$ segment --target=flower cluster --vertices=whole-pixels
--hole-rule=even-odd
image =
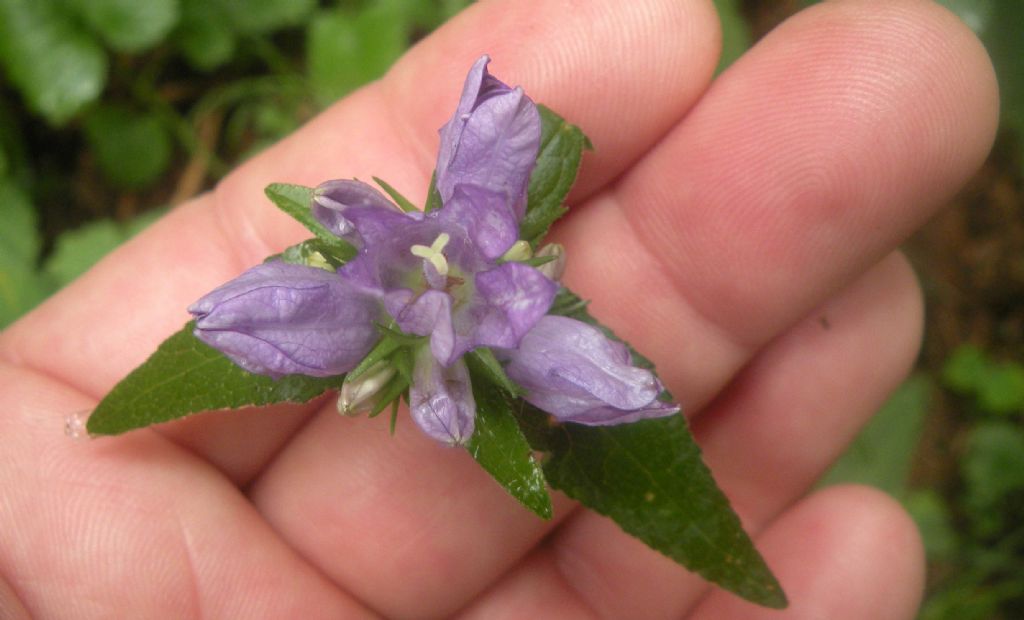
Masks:
[[[524,399],[560,420],[595,425],[615,424],[672,414],[679,408],[656,399],[663,389],[652,372],[633,366],[628,349],[585,322],[548,314],[559,288],[551,273],[522,262],[530,257],[530,245],[519,239],[519,225],[525,214],[527,189],[540,144],[541,118],[535,105],[520,88],[511,88],[489,74],[485,55],[472,66],[454,116],[442,127],[435,179],[442,207],[429,212],[404,212],[374,188],[357,180],[333,180],[316,187],[311,212],[323,226],[358,249],[356,257],[335,269],[273,261],[257,266],[203,297],[188,309],[195,317],[195,335],[250,372],[277,377],[295,373],[319,377],[341,375],[357,367],[380,339],[382,325],[421,339],[415,348],[408,398],[413,419],[431,438],[460,445],[472,436],[476,409],[470,377],[463,355],[477,348],[491,348],[510,378],[524,388]],[[394,371],[385,365],[362,375],[362,382],[342,394],[343,407],[365,400],[392,377]]]

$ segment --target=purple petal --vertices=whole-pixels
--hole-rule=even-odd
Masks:
[[[527,184],[539,150],[541,130],[540,116],[533,102],[518,88],[512,89],[489,74],[486,69],[489,58],[484,56],[477,61],[468,74],[460,101],[454,115],[442,129],[437,166],[437,188],[445,205],[452,197],[458,184],[475,185],[504,196],[507,206],[520,219],[524,213]]]
[[[410,388],[410,411],[415,422],[428,436],[451,445],[464,444],[473,434],[476,408],[467,367],[461,359],[447,368],[438,363],[431,352],[425,349],[417,357],[414,370],[413,382]]]
[[[396,231],[422,218],[421,214],[406,214],[399,209],[372,186],[357,180],[334,180],[323,183],[315,189],[312,210],[314,217],[329,230],[338,236],[357,243],[357,245],[372,245],[390,237]]]
[[[479,322],[472,339],[475,346],[518,347],[520,341],[550,309],[559,287],[535,268],[518,263],[506,263],[491,270],[477,274],[475,280],[476,289],[483,307],[474,311],[474,318]]]
[[[676,406],[656,400],[663,387],[651,371],[633,366],[626,346],[608,338],[597,328],[567,317],[545,316],[522,340],[517,350],[509,351],[508,375],[527,390],[526,400],[560,420],[592,425],[609,425],[674,414],[680,409]]]
[[[457,185],[450,199],[438,213],[439,220],[447,226],[459,226],[464,230],[477,249],[486,259],[493,260],[502,256],[518,239],[518,220],[508,205],[505,196],[476,185]]]
[[[222,352],[240,366],[251,372],[276,377],[289,374],[302,374],[312,376],[334,376],[350,370],[366,355],[378,337],[374,324],[379,311],[372,298],[357,293],[335,273],[308,266],[271,262],[253,268],[201,298],[188,309],[196,318],[195,336]]]
[[[447,366],[464,353],[466,348],[458,345],[451,314],[452,299],[447,293],[436,290],[429,290],[417,296],[409,289],[399,289],[388,293],[384,297],[385,308],[403,332],[423,336],[430,336],[431,349],[436,360]]]

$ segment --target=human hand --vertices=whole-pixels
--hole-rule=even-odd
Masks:
[[[981,45],[954,17],[926,2],[833,2],[813,8],[780,27],[711,85],[718,41],[712,3],[696,0],[512,2],[497,0],[476,5],[408,54],[383,81],[359,91],[228,177],[214,192],[183,205],[0,336],[0,416],[3,532],[0,536],[0,615],[69,618],[450,616],[483,617],[745,617],[910,618],[919,599],[924,565],[916,530],[896,504],[876,492],[847,486],[802,496],[909,368],[921,337],[921,300],[912,273],[894,248],[956,190],[983,160],[993,137],[997,109],[994,78]],[[493,72],[583,128],[598,149],[586,157],[570,215],[554,231],[569,253],[567,283],[592,302],[595,315],[656,362],[663,380],[686,408],[710,466],[789,595],[791,607],[783,613],[756,608],[708,585],[618,530],[614,524],[556,495],[556,517],[545,523],[520,507],[461,450],[444,450],[402,419],[393,438],[384,419],[340,419],[331,403],[209,414],[112,439],[73,443],[58,432],[64,415],[88,408],[187,318],[184,308],[204,293],[304,235],[261,194],[270,181],[316,184],[328,178],[379,175],[420,203],[432,168],[437,131],[454,105],[466,67],[484,51],[494,57]]]

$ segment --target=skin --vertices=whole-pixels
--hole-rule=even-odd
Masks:
[[[784,23],[712,83],[720,36],[710,0],[490,1],[477,4],[407,54],[384,79],[339,102],[294,135],[242,166],[210,193],[183,205],[0,336],[0,523],[0,616],[15,618],[319,617],[796,618],[912,618],[922,596],[923,556],[917,531],[897,503],[868,488],[839,487],[808,494],[808,488],[909,370],[919,345],[923,312],[915,277],[895,249],[969,178],[991,146],[998,112],[995,80],[985,51],[969,31],[945,10],[924,1],[829,2],[811,8]],[[261,196],[271,181],[315,184],[327,178],[380,176],[421,202],[433,163],[438,129],[454,106],[466,68],[483,51],[493,55],[492,71],[581,126],[595,143],[571,200],[573,211],[554,231],[570,255],[566,283],[593,300],[592,312],[654,360],[670,389],[681,397],[710,466],[790,596],[786,612],[762,610],[714,588],[622,533],[609,521],[556,496],[556,517],[545,523],[519,507],[463,451],[439,447],[402,418],[396,437],[388,436],[386,419],[341,419],[330,402],[205,415],[111,439],[73,443],[59,430],[67,413],[86,410],[184,321],[188,303],[273,252],[308,235]]]

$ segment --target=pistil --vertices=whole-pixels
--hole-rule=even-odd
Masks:
[[[449,266],[446,258],[442,252],[448,243],[451,237],[446,233],[440,233],[430,247],[417,244],[410,246],[410,251],[413,255],[424,259],[431,263],[439,275],[443,276],[447,276],[449,271]]]

